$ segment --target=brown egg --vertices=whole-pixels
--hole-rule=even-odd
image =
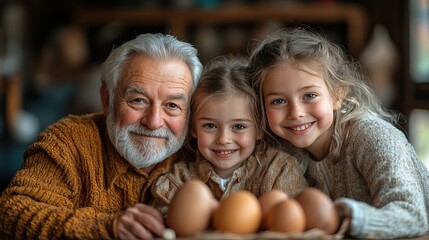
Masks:
[[[295,198],[300,204],[304,210],[306,218],[306,230],[317,228],[323,230],[328,234],[332,234],[336,232],[339,226],[339,219],[338,214],[333,202],[326,194],[319,190],[315,188],[308,187],[298,194]]]
[[[266,218],[266,226],[268,230],[283,232],[302,232],[305,230],[306,222],[305,215],[304,211],[299,203],[293,199],[289,198],[284,200],[277,204],[268,211]]]
[[[183,186],[178,189],[171,201],[168,208],[167,225],[175,231],[178,236],[190,236],[203,231],[207,228],[214,210],[218,206],[218,201],[213,196],[208,186],[199,180],[191,180],[186,182]]]
[[[247,234],[255,232],[258,230],[261,222],[261,208],[257,197],[248,191],[242,190],[230,195],[221,200],[218,207],[214,212],[213,217],[213,226],[215,230],[226,232],[242,234]]]
[[[262,212],[262,229],[267,229],[266,224],[266,217],[269,210],[277,204],[284,200],[288,198],[288,195],[284,192],[276,189],[263,193],[258,199],[260,203]]]

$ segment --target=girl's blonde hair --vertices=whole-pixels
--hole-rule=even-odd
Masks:
[[[250,73],[246,59],[230,56],[224,56],[213,59],[205,68],[201,80],[192,97],[191,102],[191,115],[189,123],[190,129],[192,132],[195,127],[195,117],[207,101],[214,99],[219,100],[244,96],[246,99],[247,105],[242,107],[247,109],[251,112],[253,121],[258,135],[262,136],[264,130],[260,128],[262,120],[260,109],[260,105],[258,95],[254,92],[250,82]],[[257,157],[265,152],[265,146],[264,141],[258,140],[256,145],[255,154]],[[186,144],[189,150],[197,152],[196,143],[189,133]]]
[[[358,120],[366,113],[372,114],[388,121],[396,125],[397,121],[393,114],[385,110],[380,101],[374,92],[369,80],[361,69],[359,64],[353,60],[350,56],[346,55],[344,50],[338,45],[331,42],[325,37],[315,32],[302,28],[289,29],[291,30],[284,29],[265,39],[259,43],[251,54],[249,62],[249,66],[253,73],[252,80],[255,91],[257,92],[262,103],[262,115],[264,124],[267,125],[263,97],[262,88],[265,74],[270,68],[284,64],[291,64],[299,69],[308,73],[322,78],[326,84],[333,101],[341,103],[340,109],[334,111],[334,124],[330,149],[335,159],[339,156],[342,144],[347,137],[347,127],[350,122]],[[269,131],[271,143],[279,144],[279,138]]]

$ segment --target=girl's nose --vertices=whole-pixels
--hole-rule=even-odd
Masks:
[[[224,130],[220,131],[220,132],[218,136],[217,141],[220,144],[230,144],[232,141],[231,135],[229,131],[227,130]]]
[[[287,118],[291,120],[298,119],[304,116],[305,114],[304,108],[298,103],[289,103],[287,107]]]

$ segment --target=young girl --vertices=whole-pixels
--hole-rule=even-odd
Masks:
[[[286,144],[291,144],[299,148],[304,148],[311,154],[313,161],[309,161],[305,175],[309,184],[322,190],[335,200],[342,216],[351,218],[348,234],[360,238],[388,238],[409,237],[421,235],[428,231],[429,193],[429,173],[402,132],[396,128],[394,118],[384,110],[355,63],[349,60],[340,47],[330,42],[321,35],[298,28],[294,30],[285,31],[266,39],[256,47],[250,58],[250,67],[254,73],[253,79],[255,88],[263,102],[264,120],[278,140],[286,140]]]
[[[308,185],[298,164],[295,157],[287,153],[266,146],[263,139],[264,133],[260,123],[261,122],[259,100],[249,83],[249,72],[246,64],[239,59],[231,58],[218,58],[206,67],[200,83],[194,93],[191,104],[190,136],[188,143],[189,150],[182,159],[175,163],[171,171],[158,178],[151,191],[153,196],[151,204],[159,209],[165,217],[168,205],[177,190],[187,180],[197,178],[206,183],[213,193],[216,199],[220,199],[243,188],[258,196],[265,192],[275,189],[282,190],[292,197]]]

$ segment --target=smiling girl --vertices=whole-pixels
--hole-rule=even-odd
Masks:
[[[220,57],[213,60],[205,69],[200,83],[194,93],[191,103],[190,134],[186,148],[181,150],[184,156],[175,163],[172,170],[158,178],[152,189],[152,205],[158,208],[165,217],[168,205],[178,188],[188,180],[196,178],[203,181],[211,190],[218,200],[240,190],[248,190],[257,196],[274,189],[282,190],[292,197],[302,191],[308,185],[295,157],[288,153],[266,145],[263,125],[262,124],[259,99],[249,83],[249,70],[245,61],[231,57]]]
[[[383,109],[357,64],[347,57],[341,48],[321,35],[301,28],[283,31],[266,39],[256,47],[250,58],[250,67],[254,73],[254,86],[263,104],[263,118],[275,140],[307,150],[313,159],[307,163],[305,175],[310,185],[319,188],[334,199],[342,218],[351,219],[348,235],[360,238],[396,238],[422,235],[429,230],[428,216],[429,208],[429,172],[417,157],[416,153],[404,134],[398,128],[394,117]]]

